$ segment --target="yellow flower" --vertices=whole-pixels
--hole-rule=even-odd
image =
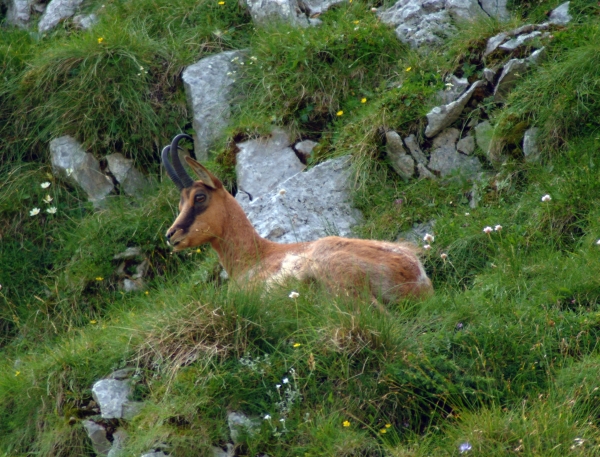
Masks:
[[[145,295],[149,295],[149,291],[145,291]]]
[[[359,24],[360,21],[358,20],[353,21],[354,24]]]
[[[101,44],[104,40],[104,38],[103,37],[99,37],[97,40],[98,44]]]
[[[338,117],[343,115],[343,111],[341,110],[336,113],[336,114]]]
[[[90,324],[93,324],[91,325],[96,324],[97,324],[97,320],[90,320]]]
[[[349,427],[351,425],[349,421],[348,422],[347,420],[343,422],[343,426],[345,427]]]
[[[301,343],[297,343],[293,344],[293,347],[296,348],[301,346]]]
[[[367,102],[367,98],[362,98],[361,100],[361,104],[362,102],[363,104]]]
[[[408,72],[412,70],[412,67],[408,66],[410,67],[407,67],[405,71]]]
[[[387,423],[386,425],[385,423],[385,428],[390,428],[391,426],[391,424]]]
[[[15,374],[15,376],[18,376],[22,373],[20,371],[16,371]]]
[[[97,280],[95,281],[101,281],[105,278],[99,276],[99,277],[94,278]]]
[[[219,5],[223,5],[226,3],[223,1],[219,1],[218,3]]]
[[[200,254],[202,252],[200,248],[199,247],[196,251],[196,253]]]
[[[387,429],[385,428],[384,428],[380,430],[380,433],[383,434],[387,433]]]

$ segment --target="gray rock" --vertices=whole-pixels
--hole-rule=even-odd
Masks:
[[[290,23],[294,25],[299,25],[302,15],[297,0],[245,0],[251,16],[254,23],[258,25],[265,25],[275,21],[281,21]],[[303,17],[304,23],[308,23],[306,16]]]
[[[311,140],[304,140],[297,143],[294,147],[297,153],[300,154],[306,161],[311,156],[313,149],[319,144]]]
[[[83,420],[82,424],[92,442],[92,446],[96,454],[100,456],[108,456],[112,446],[112,443],[107,439],[107,435],[106,430],[103,426],[93,421],[89,420]]]
[[[211,447],[213,457],[234,457],[235,455],[235,447],[232,443],[228,443],[226,444],[226,448],[225,450],[219,447],[215,446]]]
[[[445,130],[434,139],[429,166],[430,169],[438,172],[443,177],[458,171],[460,174],[470,176],[477,173],[481,169],[481,165],[477,159],[473,157],[468,157],[457,152],[456,147],[456,142],[460,133],[457,129],[450,128]]]
[[[500,45],[498,49],[508,52],[514,51],[520,47],[525,45],[533,41],[542,35],[542,32],[536,31],[523,35],[520,35],[515,38],[508,41]]]
[[[411,154],[418,164],[427,165],[428,161],[427,157],[422,152],[414,134],[412,134],[407,137],[404,140],[405,145],[407,146]]]
[[[92,28],[99,20],[96,14],[93,13],[88,15],[77,15],[73,17],[73,23],[79,28],[84,30],[88,30]]]
[[[475,135],[477,146],[487,155],[489,155],[490,146],[493,135],[494,128],[492,126],[488,121],[484,121],[475,126]]]
[[[135,292],[144,290],[145,286],[145,285],[144,281],[140,278],[136,279],[124,278],[122,284],[122,290],[127,293],[131,292]]]
[[[260,420],[256,418],[250,418],[243,413],[239,412],[229,412],[227,416],[228,425],[230,430],[230,436],[235,446],[240,443],[240,438],[243,434],[254,435],[260,430]]]
[[[434,174],[429,171],[424,164],[418,163],[417,166],[417,171],[420,178],[427,179],[434,179],[436,178]]]
[[[528,63],[532,65],[536,65],[538,64],[545,59],[547,52],[546,54],[546,49],[547,48],[543,47],[534,52],[526,59]]]
[[[128,398],[132,390],[130,382],[127,380],[103,379],[95,383],[92,388],[92,396],[100,408],[102,418],[107,419],[118,419],[123,418],[123,405],[128,402]]]
[[[274,241],[286,243],[301,241],[310,241],[328,235],[348,236],[352,234],[351,228],[362,219],[362,213],[351,206],[351,159],[347,156],[326,161],[305,172],[299,173],[278,185],[275,191],[250,201],[246,194],[240,192],[235,196],[260,235]]]
[[[483,71],[483,75],[484,77],[489,83],[494,84],[494,82],[497,72],[498,71],[493,69],[487,68],[486,67]]]
[[[69,182],[83,189],[88,196],[88,200],[95,204],[101,202],[114,188],[112,182],[100,169],[99,163],[91,153],[86,153],[78,142],[74,139],[68,136],[64,136],[59,138],[52,140],[49,145],[53,170],[55,174],[65,179]]]
[[[508,34],[504,32],[502,32],[488,39],[485,52],[484,53],[484,57],[485,57],[493,52],[508,38]]]
[[[128,436],[128,435],[123,428],[119,428],[112,434],[113,440],[112,445],[110,450],[108,453],[107,457],[117,457],[120,455]]]
[[[443,104],[447,104],[452,102],[459,98],[469,86],[468,78],[459,78],[452,74],[450,77],[446,79],[446,89],[438,92],[438,96]]]
[[[188,102],[193,112],[193,120],[195,153],[197,160],[202,161],[208,159],[208,151],[217,139],[221,137],[230,117],[230,111],[231,91],[237,69],[237,63],[243,54],[239,51],[228,51],[204,58],[184,70],[182,78]]]
[[[83,2],[83,0],[51,0],[47,7],[38,24],[38,28],[39,32],[43,33],[52,29],[62,21],[73,16],[79,7]]]
[[[521,26],[509,32],[508,33],[509,36],[517,36],[525,33],[529,33],[537,29],[538,25],[537,27],[535,24],[528,24]]]
[[[461,113],[475,91],[484,82],[478,81],[471,85],[467,92],[454,102],[434,108],[427,114],[428,124],[425,131],[425,135],[429,138],[435,137],[440,132],[459,118]]]
[[[120,253],[113,256],[113,260],[128,259],[132,259],[136,257],[140,256],[143,254],[141,248],[139,247],[128,247],[126,250]]]
[[[507,9],[507,0],[481,0],[480,3],[481,7],[489,16],[494,17],[502,21],[510,19],[510,14]]]
[[[331,7],[340,4],[345,3],[345,0],[301,0],[297,3],[299,3],[305,11],[308,16],[313,16],[321,14],[326,11]]]
[[[572,19],[572,17],[569,13],[569,8],[570,2],[565,2],[552,11],[550,15],[549,22],[550,24],[559,25],[565,25],[569,23]]]
[[[144,259],[141,263],[136,266],[136,272],[132,277],[132,279],[140,279],[146,276],[149,267],[149,263],[148,259]]]
[[[468,155],[470,155],[475,149],[475,137],[469,135],[459,140],[456,146],[457,150],[462,153]]]
[[[423,243],[423,238],[427,233],[432,234],[434,233],[435,220],[430,221],[418,224],[414,224],[412,229],[408,231],[400,233],[396,241],[408,241],[418,245]]]
[[[125,158],[122,154],[118,153],[107,155],[106,159],[108,164],[108,168],[126,194],[132,196],[140,196],[148,186],[148,182],[144,175],[137,170],[133,165],[133,160]]]
[[[35,0],[13,0],[11,1],[6,1],[5,3],[7,7],[6,18],[6,23],[14,25],[23,28],[27,27],[29,23],[31,15],[31,7]]]
[[[533,127],[525,131],[523,142],[523,152],[526,162],[535,162],[539,161],[540,156],[540,152],[537,143],[537,137],[539,133],[539,128]]]
[[[135,373],[137,368],[131,367],[128,368],[124,368],[119,370],[117,370],[109,375],[107,379],[110,379],[123,380],[131,378]]]
[[[290,146],[290,140],[288,134],[280,129],[274,129],[270,137],[251,140],[237,144],[239,151],[236,156],[236,171],[239,188],[251,194],[253,198],[259,197],[270,190],[274,190],[278,184],[301,171],[305,168]]]
[[[530,63],[524,59],[511,59],[503,68],[494,92],[494,99],[498,102],[505,102],[509,93],[528,69]]]
[[[394,170],[405,180],[407,180],[413,177],[415,172],[415,161],[411,156],[407,154],[404,148],[401,137],[394,131],[388,131],[386,134],[386,148],[387,156]]]

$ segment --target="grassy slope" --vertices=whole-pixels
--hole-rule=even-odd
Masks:
[[[136,455],[164,442],[176,456],[210,455],[210,446],[228,442],[227,409],[263,417],[258,434],[246,438],[239,455],[306,456],[384,455],[395,456],[458,455],[461,443],[471,443],[473,455],[600,455],[600,394],[598,389],[600,318],[599,196],[600,33],[597,4],[574,1],[575,23],[553,34],[546,63],[523,78],[504,108],[484,102],[511,157],[490,182],[479,185],[482,202],[470,210],[466,196],[473,185],[459,181],[403,183],[384,161],[381,131],[385,128],[419,134],[433,93],[443,87],[442,75],[457,71],[477,78],[476,61],[489,37],[502,28],[495,22],[466,26],[449,46],[422,57],[398,44],[392,31],[376,22],[369,3],[354,2],[323,15],[322,27],[299,30],[281,26],[255,31],[236,2],[146,1],[105,2],[99,26],[90,33],[65,28],[38,40],[13,29],[0,30],[0,145],[2,149],[0,279],[0,452],[9,455],[79,456],[93,452],[81,425],[94,381],[123,366],[137,367],[135,398],[147,402],[142,414],[125,426],[130,436],[125,455]],[[175,214],[176,191],[167,183],[155,185],[151,193],[136,201],[115,195],[106,209],[95,213],[79,193],[51,176],[45,144],[53,136],[73,134],[99,157],[116,149],[133,158],[153,176],[158,176],[157,151],[167,138],[190,125],[179,76],[182,68],[204,55],[242,46],[250,52],[242,93],[227,136],[239,138],[267,131],[272,123],[292,126],[295,135],[321,140],[315,160],[352,152],[357,176],[356,203],[367,215],[360,236],[391,240],[415,223],[436,219],[435,241],[425,260],[437,294],[423,303],[401,302],[390,307],[389,317],[373,311],[369,303],[328,296],[317,287],[291,283],[263,297],[219,285],[215,256],[204,250],[171,255],[160,236]],[[130,245],[140,245],[152,263],[148,291],[125,296],[117,290],[112,256]],[[518,157],[519,133],[532,124],[543,132],[543,164],[525,164]],[[224,138],[210,166],[232,183],[232,152]],[[539,22],[556,2],[514,4],[524,19]],[[28,216],[50,194],[58,213]],[[498,224],[504,229],[486,236],[481,228]],[[289,290],[299,290],[299,299],[289,299]],[[546,193],[553,195],[550,203],[539,200]]]

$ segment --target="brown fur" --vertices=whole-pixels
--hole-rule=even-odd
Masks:
[[[201,178],[190,187],[182,190],[179,207],[180,213],[167,233],[167,237],[176,251],[209,243],[218,254],[222,265],[230,277],[243,287],[259,284],[271,285],[292,277],[304,281],[315,280],[325,284],[331,291],[356,294],[367,288],[374,298],[380,298],[387,302],[406,296],[425,297],[434,292],[417,254],[417,247],[408,243],[396,243],[336,237],[326,237],[310,242],[286,244],[275,243],[260,237],[251,224],[240,205],[223,187],[220,181],[199,163],[188,157],[187,161]],[[205,197],[205,202],[194,203],[197,195]]]

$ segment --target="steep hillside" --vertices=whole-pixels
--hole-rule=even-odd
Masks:
[[[85,0],[76,12],[94,23],[87,29],[70,16],[45,31],[46,2],[24,1],[28,19],[15,19],[18,1],[0,3],[0,315],[0,456],[262,456],[397,456],[512,455],[533,456],[600,455],[600,197],[600,7],[596,1],[574,0],[568,4],[569,21],[552,20],[558,0],[508,2],[509,17],[460,20],[448,2],[430,2],[429,8],[452,27],[426,39],[387,22],[398,6],[391,1],[347,0],[318,13],[311,10],[317,2],[302,2],[291,20],[261,22],[245,2],[206,0]],[[337,156],[351,156],[352,203],[365,216],[353,232],[358,237],[384,240],[413,239],[422,247],[423,261],[436,293],[424,301],[405,299],[378,309],[366,294],[362,299],[329,294],[321,285],[290,281],[268,291],[244,292],[228,283],[210,246],[173,253],[163,237],[178,212],[179,195],[160,165],[160,150],[179,132],[198,133],[181,74],[199,59],[241,49],[231,75],[230,118],[211,146],[207,165],[233,193],[237,193],[236,158],[244,141],[267,137],[275,127],[285,129],[292,144],[309,139],[319,144],[304,161],[309,169]],[[51,166],[50,142],[69,135],[110,179],[109,196],[93,203],[68,170],[60,174]],[[127,417],[106,417],[95,382],[126,386]],[[142,172],[144,184],[131,196],[108,161],[115,152],[132,161],[125,164]],[[463,107],[435,131],[432,114],[458,105]]]

